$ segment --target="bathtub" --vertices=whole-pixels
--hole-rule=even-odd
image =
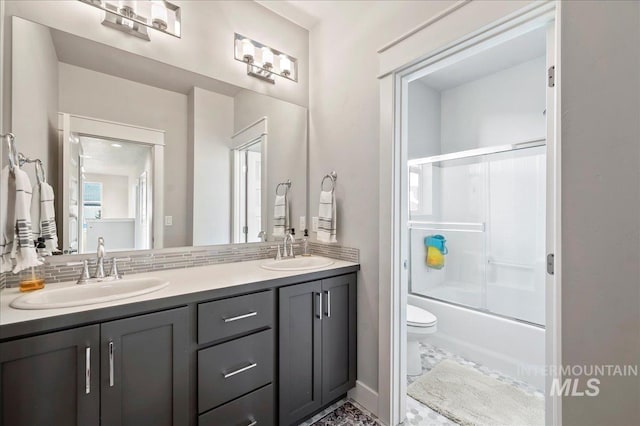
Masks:
[[[542,327],[466,308],[413,294],[408,294],[408,303],[422,308],[434,314],[438,319],[438,332],[429,336],[429,342],[436,346],[525,382],[541,390],[545,388],[544,377],[545,353],[545,329]]]

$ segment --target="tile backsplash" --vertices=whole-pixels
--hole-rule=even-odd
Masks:
[[[118,263],[118,269],[121,273],[128,274],[147,272],[170,269],[177,269],[218,264],[264,259],[275,257],[276,252],[273,241],[263,243],[237,244],[197,247],[170,248],[166,249],[112,253],[109,257],[129,258]],[[77,263],[85,259],[94,259],[96,254],[61,256],[48,257],[48,263],[45,267],[45,282],[52,283],[76,280],[81,273],[82,265],[70,265],[70,263]],[[315,242],[309,242],[309,251],[313,254],[358,263],[359,259],[359,249],[346,247],[333,244],[326,244]],[[3,273],[0,277],[0,288],[17,286],[19,280],[18,275]],[[296,243],[296,252],[300,253],[301,249]],[[106,266],[107,272],[110,266]]]

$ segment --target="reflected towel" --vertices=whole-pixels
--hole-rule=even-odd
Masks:
[[[335,195],[333,191],[321,191],[319,204],[318,227],[317,237],[318,241],[328,243],[337,243],[336,228],[337,230],[336,205]]]
[[[289,207],[288,198],[286,194],[284,195],[276,195],[274,205],[274,223],[273,236],[277,236],[284,237],[286,232],[289,228]]]
[[[31,218],[34,241],[41,237],[45,239],[47,250],[53,252],[58,250],[58,245],[57,228],[55,219],[54,196],[53,188],[47,182],[43,182],[34,185],[31,202]]]

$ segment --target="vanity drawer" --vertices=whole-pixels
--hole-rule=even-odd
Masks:
[[[198,351],[198,408],[200,413],[211,409],[272,382],[274,374],[274,331],[270,329],[209,348]]]
[[[266,327],[271,327],[274,319],[274,299],[273,290],[261,292],[198,304],[198,343],[201,344],[218,340]]]
[[[255,422],[255,426],[273,426],[275,423],[273,384],[269,385],[199,416],[198,426],[247,426]]]

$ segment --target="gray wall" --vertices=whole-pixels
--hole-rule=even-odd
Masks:
[[[165,227],[164,234],[164,247],[177,247],[191,244],[189,222],[192,214],[191,207],[187,202],[187,95],[165,90],[66,64],[59,63],[59,111],[156,129],[165,131],[165,155],[164,214],[173,217],[173,226]]]
[[[640,3],[636,1],[618,2],[562,2],[561,70],[562,88],[562,356],[564,365],[619,364],[638,364],[640,353],[640,74]],[[599,397],[565,397],[563,403],[563,424],[568,425],[640,425],[640,379],[636,377],[603,377]]]
[[[231,160],[230,149],[234,118],[234,98],[195,87],[189,95],[189,107],[193,112],[190,118],[193,136],[189,141],[193,151],[193,168],[188,172],[192,175],[189,184],[193,192],[193,245],[228,244],[230,240],[231,210]]]
[[[338,205],[337,237],[339,244],[359,248],[362,268],[358,281],[358,380],[375,392],[378,387],[378,321],[379,289],[378,284],[379,244],[379,109],[378,58],[377,49],[427,20],[454,3],[450,1],[385,1],[375,2],[334,2],[335,12],[327,16],[310,31],[310,65],[309,182],[309,216],[318,216],[319,185],[323,175],[334,169],[338,174],[336,193]]]
[[[135,38],[102,25],[104,12],[78,1],[42,0],[37,1],[7,0],[5,6],[4,38],[6,44],[11,38],[11,26],[7,21],[14,15],[91,40],[108,45],[196,73],[302,105],[307,106],[309,93],[308,64],[308,31],[252,1],[181,1],[182,27],[181,39],[149,30],[151,42]],[[300,76],[297,83],[279,77],[275,85],[267,84],[246,74],[246,65],[233,58],[233,35],[235,31],[297,58]]]
[[[20,20],[15,20],[14,27],[16,38],[26,45],[14,50],[13,68],[18,71],[20,76],[13,87],[12,108],[13,112],[11,128],[16,137],[16,148],[28,157],[42,159],[47,171],[47,180],[57,189],[57,172],[58,136],[57,132],[58,92],[58,60],[49,29]],[[23,167],[30,177],[32,184],[36,182],[34,165]]]
[[[290,179],[292,183],[289,194],[291,219],[290,226],[296,230],[296,236],[303,236],[302,231],[299,227],[299,216],[306,216],[307,190],[307,112],[306,108],[246,90],[242,90],[234,97],[234,132],[238,132],[266,115],[268,125],[267,148],[267,183],[266,194],[267,212],[266,231],[270,239],[273,231],[273,219],[276,184]],[[310,223],[306,226],[310,229]]]

